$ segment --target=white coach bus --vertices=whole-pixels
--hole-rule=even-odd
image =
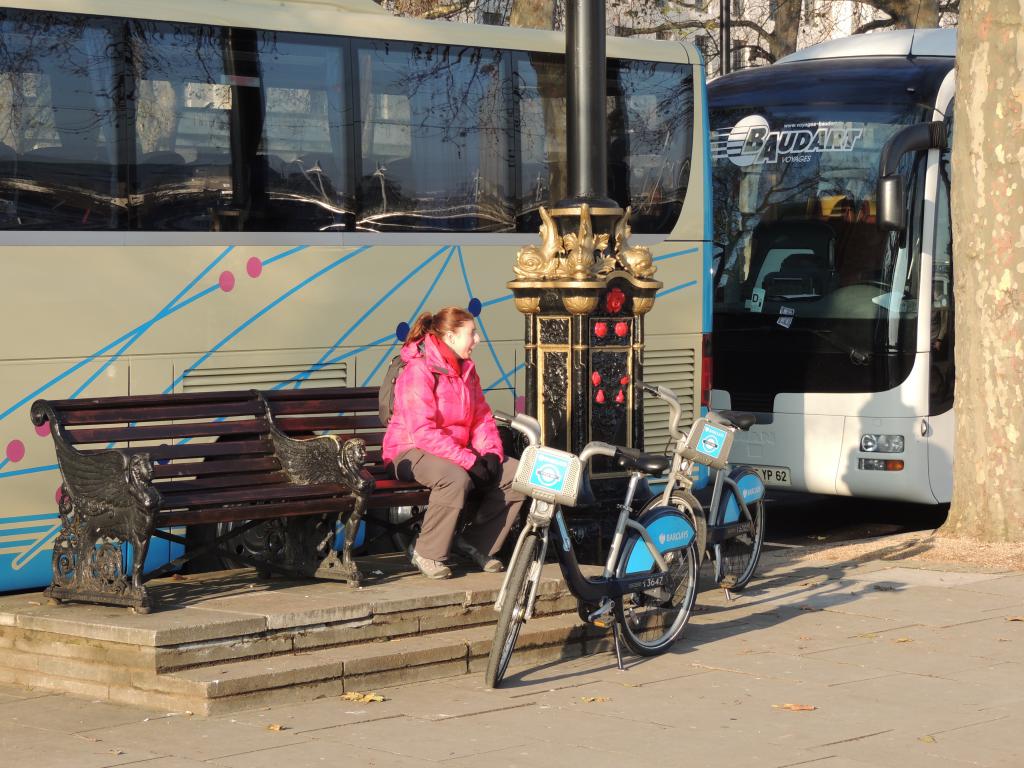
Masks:
[[[768,484],[806,492],[933,503],[950,501],[953,431],[953,311],[949,157],[954,89],[955,30],[910,30],[857,36],[804,49],[772,66],[722,77],[710,85],[715,222],[713,346],[715,354],[713,405],[758,413],[758,425],[735,438],[734,460],[756,466]],[[938,123],[941,146],[912,146],[896,168],[908,193],[899,203],[906,227],[899,232],[879,226],[876,193],[882,149],[892,137],[929,133],[928,123]]]

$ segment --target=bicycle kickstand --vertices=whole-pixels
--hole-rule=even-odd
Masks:
[[[619,671],[625,671],[625,668],[623,664],[620,643],[621,643],[620,638],[621,631],[618,621],[613,621],[612,624],[614,646],[617,662],[617,667]]]

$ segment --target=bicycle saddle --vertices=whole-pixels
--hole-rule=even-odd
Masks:
[[[671,457],[661,454],[641,453],[635,450],[619,447],[616,453],[615,459],[619,467],[631,471],[639,471],[652,476],[661,476],[671,465]]]
[[[751,413],[727,410],[710,413],[710,417],[728,426],[733,426],[743,431],[747,431],[750,427],[756,423],[756,416]]]

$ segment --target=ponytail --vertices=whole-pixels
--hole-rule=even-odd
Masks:
[[[411,328],[406,338],[405,344],[418,344],[428,333],[434,336],[439,340],[443,340],[446,333],[455,331],[464,324],[473,320],[473,315],[464,309],[457,307],[446,307],[433,314],[425,312],[420,315]]]

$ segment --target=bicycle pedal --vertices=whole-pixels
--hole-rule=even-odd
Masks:
[[[599,627],[605,628],[609,626],[613,623],[614,619],[610,614],[614,605],[611,600],[605,600],[598,608],[587,616],[587,621]]]

